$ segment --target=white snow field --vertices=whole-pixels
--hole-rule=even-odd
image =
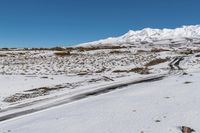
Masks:
[[[1,132],[28,133],[44,132],[53,133],[57,132],[62,133],[112,133],[112,132],[119,133],[125,133],[130,132],[139,133],[143,132],[148,133],[181,133],[179,127],[182,126],[188,126],[194,128],[198,133],[200,130],[199,123],[200,115],[199,106],[200,94],[199,83],[200,73],[196,72],[188,75],[171,76],[159,81],[145,83],[133,85],[131,85],[120,90],[116,90],[105,94],[90,97],[64,105],[38,112],[14,119],[3,122],[0,125],[0,130]]]
[[[28,49],[0,48],[0,133],[42,133],[46,132],[51,133],[170,133],[182,133],[182,126],[200,132],[199,122],[200,120],[200,91],[199,87],[200,69],[200,24],[193,26],[185,26],[175,29],[153,29],[147,28],[140,31],[130,31],[126,34],[120,37],[110,38],[98,41],[78,45],[73,47],[59,48],[32,48]]]

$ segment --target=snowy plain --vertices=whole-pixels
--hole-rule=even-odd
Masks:
[[[199,71],[188,75],[171,76],[160,81],[151,82],[147,83],[132,85],[116,91],[105,94],[94,96],[78,101],[49,109],[18,118],[7,121],[0,124],[0,131],[2,132],[27,133],[45,132],[52,133],[58,132],[61,133],[86,133],[90,132],[97,133],[109,133],[113,132],[118,133],[125,133],[129,132],[140,133],[142,132],[147,133],[181,133],[179,126],[188,126],[193,128],[198,132],[200,131],[199,124],[200,113],[199,110],[200,103],[199,102],[200,98],[199,81]]]
[[[199,87],[200,69],[200,25],[194,26],[185,26],[175,29],[152,29],[148,28],[140,31],[130,31],[121,37],[111,38],[79,45],[75,47],[71,48],[37,49],[1,49],[0,52],[0,108],[0,133],[42,133],[46,132],[51,133],[128,133],[181,133],[181,126],[187,126],[200,133],[198,123],[200,120],[200,92]]]

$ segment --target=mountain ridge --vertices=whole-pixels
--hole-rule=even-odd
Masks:
[[[135,44],[155,44],[158,42],[160,42],[160,44],[165,43],[177,42],[177,41],[181,43],[186,43],[190,42],[199,43],[200,37],[200,25],[191,25],[187,26],[183,26],[179,28],[171,29],[164,28],[162,29],[145,28],[141,30],[135,30],[137,31],[129,30],[128,32],[121,36],[117,37],[110,37],[106,39],[99,40],[97,41],[80,44],[77,46],[105,46],[109,44],[110,45],[116,45]]]

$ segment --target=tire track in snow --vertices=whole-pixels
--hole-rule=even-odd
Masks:
[[[175,59],[171,61],[168,65],[169,65],[170,69],[168,73],[170,75],[180,75],[184,73],[184,71],[180,66],[180,62],[183,61],[185,56],[177,56],[179,57],[175,57]]]
[[[107,87],[101,87],[95,90],[86,92],[84,93],[77,94],[73,96],[69,97],[62,97],[64,98],[57,101],[54,101],[50,102],[47,104],[35,106],[30,104],[30,106],[27,105],[27,106],[20,108],[20,106],[17,108],[12,109],[4,111],[2,109],[0,116],[0,122],[1,122],[15,118],[33,113],[44,110],[54,107],[66,104],[77,101],[83,99],[93,96],[97,96],[98,95],[107,93],[118,89],[122,89],[127,86],[135,84],[150,82],[158,81],[163,79],[163,78],[167,76],[163,74],[164,75],[153,76],[137,80],[119,83],[114,84],[106,86]]]

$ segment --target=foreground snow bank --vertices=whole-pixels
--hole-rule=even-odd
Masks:
[[[0,132],[29,133],[45,133],[43,132],[53,133],[57,132],[62,133],[111,133],[130,133],[128,132],[139,133],[143,132],[146,133],[176,133],[181,132],[179,128],[181,126],[188,126],[196,130],[197,132],[200,131],[199,123],[200,119],[200,102],[199,104],[200,96],[200,90],[198,87],[200,84],[198,81],[200,77],[200,72],[186,75],[169,77],[159,81],[132,85],[120,90],[118,90],[97,96],[90,97],[86,99],[46,110],[29,115],[0,123]]]

